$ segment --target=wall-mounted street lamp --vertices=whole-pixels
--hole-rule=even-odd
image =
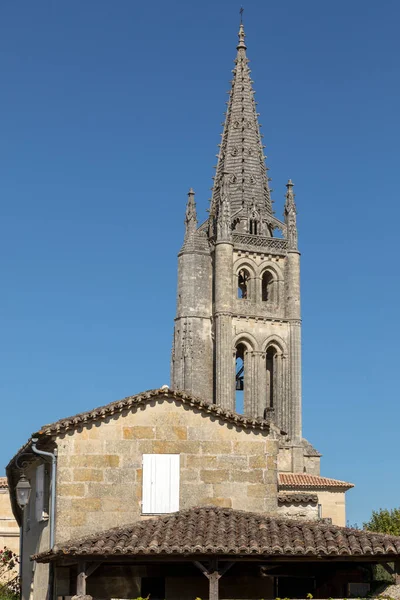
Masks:
[[[31,492],[31,485],[29,481],[26,477],[24,473],[22,472],[19,480],[16,486],[16,496],[17,502],[22,511],[28,504]]]

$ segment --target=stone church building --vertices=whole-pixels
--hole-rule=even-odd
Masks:
[[[209,218],[199,226],[193,190],[189,190],[184,243],[179,254],[177,310],[172,354],[170,386],[143,392],[41,427],[8,463],[7,472],[12,508],[22,532],[22,600],[67,600],[75,595],[105,600],[151,596],[151,600],[236,599],[315,596],[323,598],[365,594],[370,582],[372,564],[392,562],[399,574],[400,538],[345,528],[345,493],[353,484],[320,476],[320,455],[302,435],[301,408],[300,262],[293,183],[288,181],[282,221],[274,213],[247,56],[244,30],[241,24],[232,84],[216,169]],[[29,501],[23,504],[16,493],[21,479],[31,486]]]

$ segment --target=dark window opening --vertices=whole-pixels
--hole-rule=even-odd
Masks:
[[[143,577],[141,580],[141,597],[144,598],[150,597],[153,600],[164,600],[165,596],[165,577]]]
[[[274,389],[275,369],[274,364],[277,351],[273,346],[268,348],[266,355],[267,384],[267,407],[274,408]]]
[[[243,344],[239,344],[236,349],[236,366],[235,387],[236,391],[235,398],[235,412],[243,415],[244,407],[244,389],[245,367],[244,361],[245,347]]]
[[[238,278],[238,298],[243,299],[247,299],[248,297],[248,283],[250,278],[248,270],[242,269],[239,271]]]
[[[250,219],[250,234],[257,235],[258,235],[258,229],[259,229],[257,220],[253,219]]]
[[[262,277],[262,301],[271,301],[272,299],[273,276],[269,271],[265,271]]]

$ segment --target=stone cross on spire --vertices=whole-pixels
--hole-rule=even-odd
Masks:
[[[237,54],[226,115],[214,181],[211,204],[211,215],[215,215],[220,202],[222,180],[227,176],[229,191],[230,212],[232,219],[242,216],[244,220],[254,204],[261,215],[262,222],[259,233],[267,236],[272,235],[273,212],[264,153],[259,127],[258,118],[246,52],[245,35],[243,23],[241,22],[238,37]]]

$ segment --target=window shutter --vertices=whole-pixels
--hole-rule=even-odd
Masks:
[[[45,479],[45,466],[46,465],[42,464],[37,467],[36,472],[36,477],[35,488],[36,492],[35,505],[35,518],[36,522],[40,522],[43,520],[44,506],[44,501]]]
[[[180,456],[177,454],[143,454],[143,483],[142,506],[142,513],[147,514],[158,514],[175,512],[179,510],[179,484]]]

